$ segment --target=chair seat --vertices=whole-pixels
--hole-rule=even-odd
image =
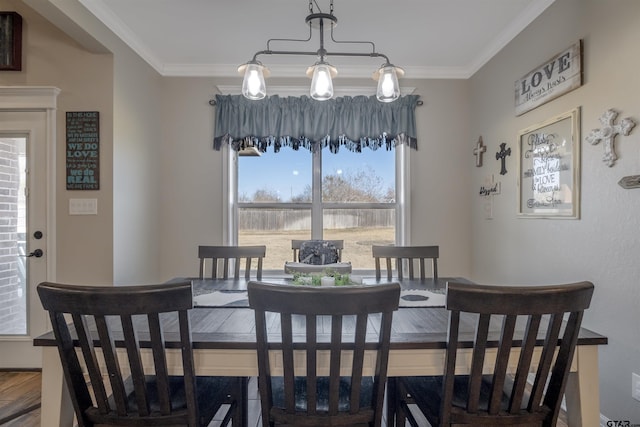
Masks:
[[[285,272],[290,274],[295,273],[315,273],[334,272],[344,274],[348,274],[352,272],[352,266],[350,262],[340,262],[321,265],[315,264],[309,264],[298,262],[285,262],[284,268]]]
[[[324,412],[328,411],[329,395],[329,377],[318,377],[317,382],[317,392],[318,396],[316,404],[318,411]],[[307,381],[306,377],[295,377],[296,411],[303,412],[307,410],[307,398],[306,387]],[[350,409],[349,399],[350,391],[350,377],[341,377],[339,388],[339,403],[338,410],[344,412]],[[360,396],[360,404],[361,408],[370,408],[372,405],[373,384],[373,378],[369,377],[363,377]],[[272,377],[272,387],[274,406],[284,408],[284,384],[283,377]]]
[[[206,426],[219,409],[219,402],[231,399],[229,392],[234,386],[234,377],[196,377],[196,384],[199,420],[200,425]],[[177,416],[187,411],[187,405],[184,384],[184,377],[178,376],[169,376],[170,400],[172,411]],[[160,407],[157,390],[156,377],[151,375],[145,377],[150,409],[152,417],[160,415]],[[138,406],[134,392],[127,394],[127,400],[132,418],[138,418]],[[104,415],[99,415],[97,408],[91,406],[86,412],[89,419],[104,420]],[[113,411],[114,420],[121,418]],[[113,396],[110,396],[109,400],[113,400]],[[115,407],[114,402],[110,407]]]
[[[420,376],[418,377],[404,377],[400,378],[408,393],[410,393],[417,405],[425,410],[425,414],[429,419],[431,414],[438,414],[442,400],[443,376]],[[452,413],[456,414],[456,409],[461,409],[464,413],[467,402],[469,379],[469,375],[456,375],[454,381],[454,393],[452,401]],[[480,391],[479,410],[485,413],[488,409],[492,385],[491,382],[492,376],[483,376]],[[521,415],[528,419],[543,419],[549,411],[543,406],[540,413],[536,415],[532,415],[525,412]],[[500,411],[505,413],[508,409],[510,396],[506,393],[502,393]],[[529,396],[525,394],[522,405],[522,409],[526,408]],[[432,415],[433,419],[429,421],[434,421],[436,416]],[[509,422],[514,422],[512,417]]]

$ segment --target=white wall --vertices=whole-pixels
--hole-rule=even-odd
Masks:
[[[558,0],[471,79],[471,135],[481,135],[488,147],[483,168],[472,168],[472,279],[485,283],[514,284],[558,283],[585,280],[593,281],[596,287],[592,305],[585,317],[583,325],[609,337],[609,344],[600,349],[601,412],[610,419],[640,422],[640,402],[631,399],[631,372],[640,372],[640,302],[638,254],[640,250],[639,228],[640,190],[623,190],[617,183],[623,176],[640,174],[640,126],[628,136],[615,139],[619,160],[613,168],[602,162],[603,146],[582,142],[581,220],[521,219],[516,217],[517,203],[516,180],[517,176],[516,149],[518,131],[579,106],[582,112],[582,141],[591,129],[600,127],[599,116],[610,107],[620,111],[620,117],[631,116],[636,122],[640,122],[640,58],[637,51],[640,38],[640,2],[633,0]],[[584,40],[584,86],[519,117],[514,114],[514,82],[580,39]],[[485,175],[492,173],[502,184],[502,193],[494,198],[494,219],[484,220],[483,204],[477,193]],[[495,155],[501,142],[507,142],[514,152],[507,162],[508,175],[500,176]]]

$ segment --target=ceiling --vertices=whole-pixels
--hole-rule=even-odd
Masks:
[[[237,76],[237,66],[250,60],[257,51],[266,49],[267,40],[273,38],[306,39],[310,33],[304,18],[309,14],[309,0],[78,0],[92,13],[163,76]],[[387,55],[392,63],[405,69],[407,78],[467,78],[472,75],[555,0],[334,0],[334,15],[339,19],[333,35],[337,41],[373,41],[377,52]],[[299,76],[317,59],[313,56],[263,55],[257,58],[271,69],[271,76],[286,77]],[[368,76],[385,61],[380,58],[334,56],[326,59],[338,67],[339,76],[352,77]],[[319,44],[318,31],[314,30],[311,42],[272,42],[271,50],[317,51]],[[334,45],[329,30],[325,27],[325,48],[330,52],[370,52],[371,46],[367,44]],[[322,12],[329,13],[329,0],[314,0]]]

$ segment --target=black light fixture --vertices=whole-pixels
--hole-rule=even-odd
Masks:
[[[336,41],[333,35],[333,28],[337,25],[338,19],[333,13],[333,0],[330,3],[330,13],[314,12],[314,0],[309,0],[309,14],[304,21],[309,25],[309,36],[306,40],[288,39],[268,39],[267,44],[267,49],[255,53],[252,60],[240,66],[238,70],[244,77],[242,88],[242,93],[247,99],[258,100],[266,97],[266,90],[265,77],[269,76],[269,71],[257,58],[261,55],[314,55],[318,57],[318,61],[307,69],[307,76],[312,78],[310,93],[311,98],[322,101],[329,99],[333,96],[333,84],[332,80],[337,74],[337,69],[324,60],[329,56],[364,57],[382,58],[386,61],[380,68],[373,73],[373,79],[378,81],[376,96],[380,102],[392,102],[400,96],[398,77],[404,76],[404,70],[391,64],[387,55],[376,52],[374,43],[369,41]],[[318,28],[320,45],[318,51],[281,51],[271,50],[270,45],[271,41],[302,42],[308,42],[312,39],[313,28]],[[353,44],[362,43],[371,45],[371,52],[367,53],[353,52],[328,52],[324,46],[324,24],[331,25],[331,40],[335,43],[346,43]]]

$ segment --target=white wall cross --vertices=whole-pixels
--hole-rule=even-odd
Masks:
[[[487,151],[487,147],[483,145],[483,141],[481,136],[480,136],[475,148],[473,149],[473,153],[476,158],[476,167],[481,167],[482,165],[482,154]]]
[[[599,119],[603,127],[599,129],[593,129],[586,138],[586,141],[593,145],[597,144],[602,140],[604,144],[604,152],[603,161],[610,167],[612,167],[617,159],[614,144],[615,137],[619,134],[626,136],[629,135],[635,124],[635,122],[629,118],[623,118],[619,124],[613,123],[618,114],[615,110],[608,109]]]

